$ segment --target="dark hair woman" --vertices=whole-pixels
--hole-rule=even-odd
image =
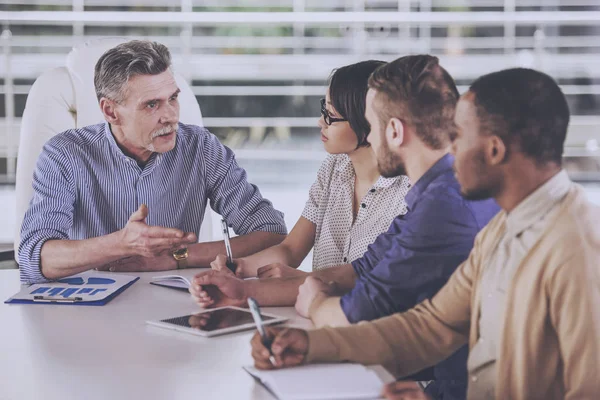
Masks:
[[[349,263],[362,256],[378,235],[386,231],[394,218],[407,212],[404,197],[409,188],[408,177],[384,178],[379,175],[376,158],[367,141],[370,127],[365,117],[365,108],[368,79],[372,72],[385,62],[370,60],[335,69],[329,79],[329,85],[325,98],[321,100],[321,116],[318,122],[325,149],[329,154],[321,166],[316,179],[309,192],[309,197],[302,215],[286,239],[281,243],[250,256],[235,260],[237,276],[267,278],[305,274],[296,269],[313,248],[313,270]],[[227,270],[219,256],[211,265],[215,270]]]

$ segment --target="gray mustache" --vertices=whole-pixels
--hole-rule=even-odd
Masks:
[[[171,125],[167,125],[163,127],[152,133],[152,139],[153,139],[159,136],[171,133],[172,132],[177,130],[177,124],[173,124]]]

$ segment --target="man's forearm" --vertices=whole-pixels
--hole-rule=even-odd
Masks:
[[[403,377],[435,364],[446,358],[467,342],[467,335],[450,328],[432,305],[429,299],[405,313],[399,313],[372,321],[343,327],[333,328],[326,327],[308,332],[310,347],[307,358],[308,362],[326,362],[349,361],[367,365],[382,364],[396,377]]]
[[[323,328],[308,332],[310,346],[307,358],[307,362],[331,362],[343,360],[365,364],[383,364],[396,377],[407,376],[446,358],[468,341],[471,313],[472,283],[477,271],[474,263],[480,259],[476,246],[469,258],[454,273],[447,284],[430,300],[425,300],[410,310],[372,321],[339,328]]]
[[[115,233],[90,239],[80,240],[49,240],[45,242],[41,249],[40,260],[40,268],[43,275],[48,279],[54,280],[71,275],[99,267],[119,259],[129,256],[124,248],[121,244],[117,232]]]
[[[272,246],[279,244],[285,239],[285,235],[268,232],[256,231],[249,234],[232,238],[231,243],[232,251],[234,258],[244,257],[255,253]],[[213,242],[198,243],[188,247],[189,251],[189,256],[188,263],[190,267],[209,267],[211,262],[220,254],[226,254],[224,241],[217,241]]]
[[[350,324],[340,304],[340,297],[328,297],[323,294],[324,297],[315,299],[309,310],[309,315],[316,329],[324,326],[339,327],[351,325]]]

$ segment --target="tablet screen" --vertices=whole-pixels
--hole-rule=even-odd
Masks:
[[[179,317],[162,320],[161,322],[199,330],[208,332],[247,324],[254,323],[251,313],[248,311],[229,308],[223,308]],[[261,314],[263,321],[273,320],[273,317],[267,316]]]

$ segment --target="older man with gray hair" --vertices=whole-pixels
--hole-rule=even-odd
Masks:
[[[145,41],[130,41],[107,51],[96,64],[94,82],[99,104],[106,122],[63,132],[47,142],[38,160],[33,181],[34,194],[22,226],[20,247],[18,252],[22,283],[33,283],[56,279],[95,268],[116,271],[152,271],[205,266],[224,250],[223,242],[197,243],[195,232],[199,232],[208,200],[214,210],[225,217],[239,237],[232,240],[237,256],[247,255],[280,242],[286,233],[283,215],[272,207],[255,186],[248,183],[246,172],[238,165],[232,152],[205,128],[179,123],[178,87],[171,69],[171,55],[163,44]]]

